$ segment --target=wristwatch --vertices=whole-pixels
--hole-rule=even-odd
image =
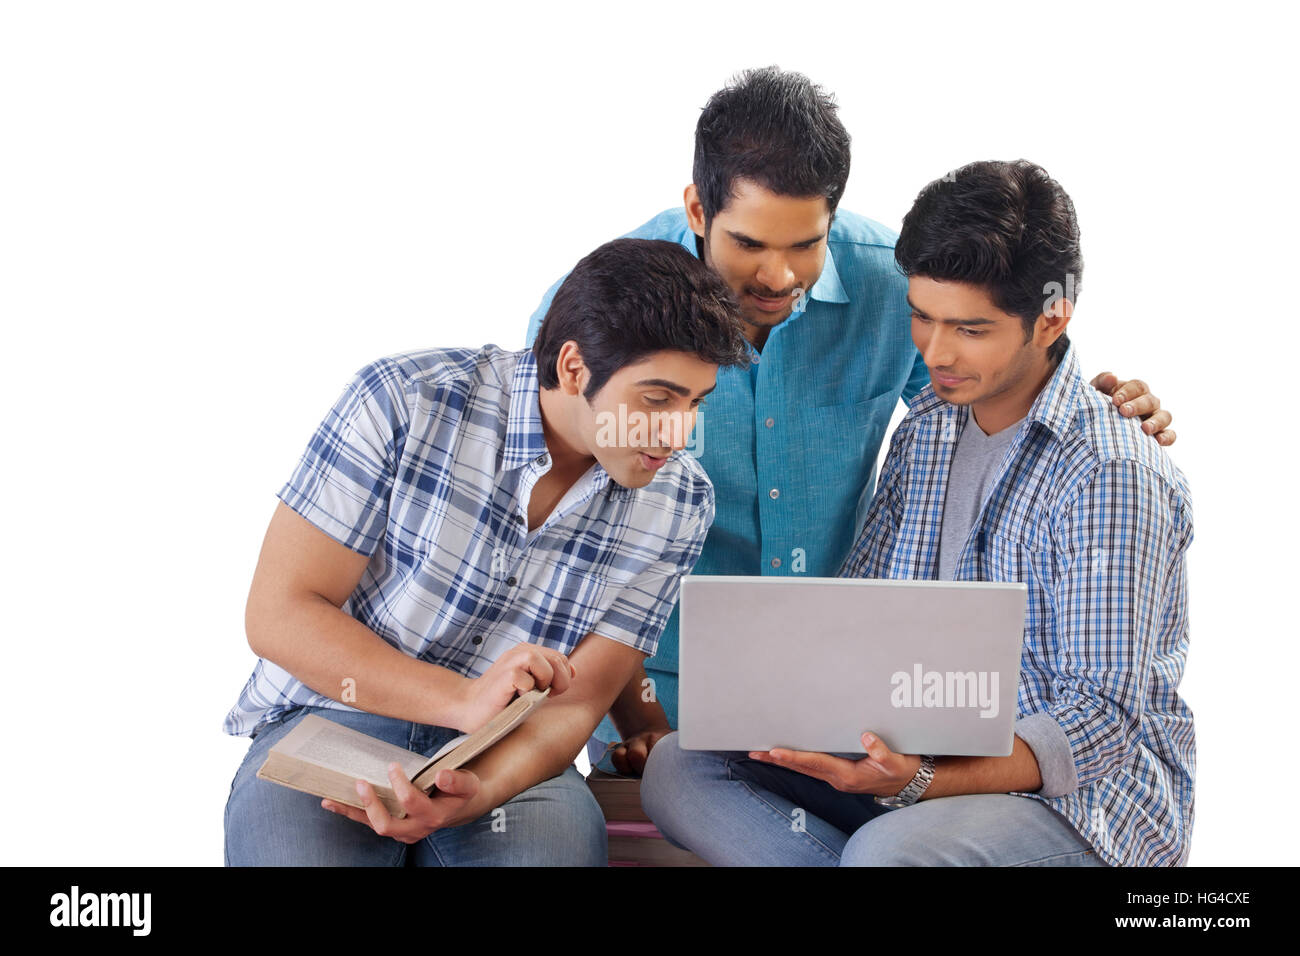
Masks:
[[[898,808],[910,806],[918,801],[933,780],[935,769],[935,761],[933,756],[924,754],[921,758],[921,765],[914,777],[896,796],[875,796],[875,803],[888,808]]]

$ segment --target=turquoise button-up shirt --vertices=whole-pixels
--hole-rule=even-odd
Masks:
[[[906,279],[898,272],[892,253],[897,234],[870,220],[841,209],[832,222],[823,272],[804,302],[805,308],[773,328],[749,369],[720,369],[716,389],[703,403],[691,447],[715,487],[716,516],[692,574],[835,576],[863,525],[874,487],[875,465],[888,423],[900,398],[908,402],[929,383],[929,373],[911,341]],[[646,670],[671,725],[677,727],[678,609],[674,609]],[[696,237],[682,208],[662,212],[627,236],[677,242],[698,257]],[[562,279],[550,288],[532,317],[526,338],[530,347]],[[619,739],[607,717],[596,733],[603,740]]]

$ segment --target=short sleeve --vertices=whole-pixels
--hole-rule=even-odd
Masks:
[[[592,628],[592,632],[631,646],[651,657],[655,654],[660,636],[678,600],[682,578],[689,573],[700,556],[708,530],[714,518],[715,508],[712,486],[705,484],[706,494],[690,516],[683,518],[680,530],[669,536],[665,550],[658,559],[625,586],[603,618]]]
[[[348,548],[370,557],[383,538],[390,498],[409,419],[398,371],[393,363],[380,360],[355,374],[313,435],[293,475],[277,495],[288,506]]]

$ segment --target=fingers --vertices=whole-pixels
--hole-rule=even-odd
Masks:
[[[1160,410],[1160,400],[1152,394],[1146,393],[1138,397],[1127,400],[1119,406],[1120,413],[1126,417],[1138,416],[1144,419]]]
[[[565,692],[569,687],[576,672],[565,655],[548,648],[537,648],[547,661],[550,668],[551,676],[548,685],[542,685],[551,687],[551,695],[556,696]]]
[[[889,773],[896,756],[879,738],[869,732],[862,735],[861,741],[867,752],[866,761],[876,769],[883,773]]]
[[[1111,395],[1118,384],[1118,378],[1114,373],[1108,372],[1102,372],[1093,378],[1090,384],[1104,394]]]
[[[516,691],[521,694],[535,688],[542,689],[550,687],[552,696],[557,696],[568,689],[576,672],[565,656],[555,650],[534,645],[520,645],[516,653],[518,658],[513,664],[512,683]]]
[[[1142,430],[1149,435],[1154,435],[1166,429],[1170,424],[1172,420],[1171,414],[1166,410],[1160,409],[1144,420],[1142,424]]]
[[[1145,382],[1136,379],[1119,383],[1111,395],[1113,404],[1120,405],[1126,402],[1130,402],[1149,393],[1149,389]]]
[[[823,754],[777,748],[767,752],[752,752],[749,756],[754,759],[776,764],[825,781],[835,785],[836,769],[835,761],[839,759]]]
[[[326,799],[322,801],[322,807],[327,810],[346,817],[356,822],[369,825],[369,820],[364,810],[358,809],[354,807]]]
[[[393,819],[387,809],[374,791],[370,784],[365,781],[358,780],[355,785],[356,792],[365,809],[365,820],[375,832],[381,835],[393,835]],[[392,776],[390,769],[390,781]]]
[[[1165,429],[1155,436],[1158,442],[1163,446],[1168,446],[1173,444],[1176,440],[1176,432],[1171,429]]]
[[[650,750],[650,743],[647,735],[638,735],[629,741],[626,749],[629,772],[639,776],[644,770]]]
[[[628,758],[628,751],[625,744],[620,743],[610,750],[611,762],[617,772],[624,775],[633,775],[633,771]]]

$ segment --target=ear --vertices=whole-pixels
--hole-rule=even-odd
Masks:
[[[558,387],[565,395],[576,396],[580,394],[589,374],[576,341],[570,339],[562,345],[557,360],[557,369]]]
[[[692,183],[685,188],[684,195],[684,204],[689,226],[695,234],[703,239],[705,238],[705,221],[704,212],[696,186]]]
[[[1051,302],[1039,317],[1035,327],[1034,342],[1035,346],[1045,349],[1050,348],[1065,331],[1073,312],[1073,303],[1068,299],[1059,296]]]

